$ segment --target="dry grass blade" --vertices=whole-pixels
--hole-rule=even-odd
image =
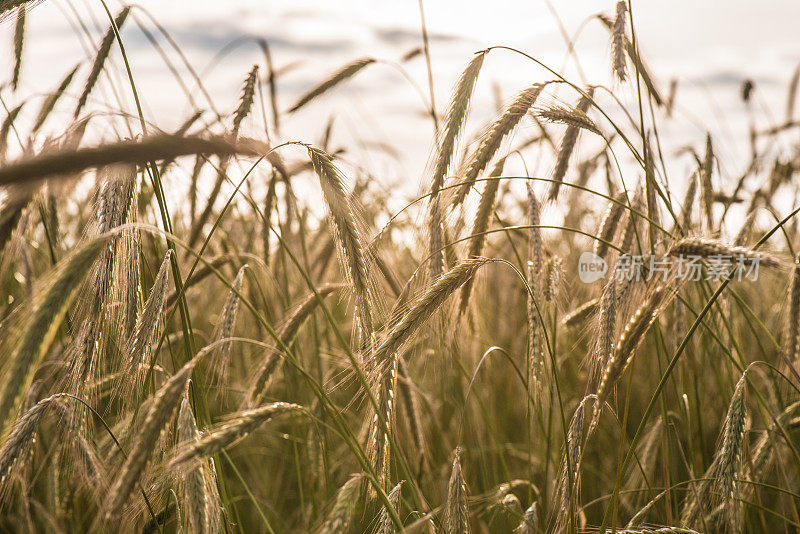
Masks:
[[[7,165],[0,169],[0,186],[32,182],[59,176],[71,176],[88,169],[120,163],[136,164],[152,160],[174,159],[181,156],[193,154],[244,155],[259,155],[251,145],[234,144],[223,138],[180,137],[168,135],[153,135],[137,141],[123,141],[92,147],[73,149],[64,149],[33,157],[25,158]]]
[[[169,463],[172,468],[190,464],[213,455],[226,448],[255,430],[264,423],[275,417],[289,413],[305,411],[303,407],[296,404],[281,402],[275,402],[256,408],[238,412],[227,417],[225,422],[209,429],[204,435],[195,440],[179,445],[175,455]]]
[[[787,96],[786,115],[785,119],[787,123],[791,123],[794,116],[794,112],[796,96],[800,79],[800,64],[793,72],[789,85]]]
[[[294,113],[299,109],[344,81],[352,77],[364,68],[377,60],[368,57],[356,60],[346,65],[337,71],[300,98],[287,112]]]
[[[358,320],[360,339],[360,346],[363,352],[362,357],[369,361],[370,344],[373,333],[371,298],[369,292],[369,280],[364,253],[349,198],[345,191],[341,173],[334,165],[329,154],[309,146],[308,151],[315,171],[319,179],[324,198],[332,224],[334,236],[339,248],[347,279],[351,285],[355,299],[356,313]]]
[[[114,27],[109,27],[100,44],[82,93],[79,98],[73,117],[77,118],[84,107],[92,90],[96,84],[103,69],[110,52],[115,39]],[[115,17],[114,24],[118,30],[122,27],[130,11],[130,7],[126,7]]]
[[[465,170],[460,178],[460,185],[456,192],[452,205],[457,206],[463,202],[480,173],[484,170],[500,148],[502,140],[512,132],[533,105],[544,87],[544,84],[537,83],[520,92],[506,110],[491,126],[482,139],[478,148],[468,160]]]
[[[448,486],[448,493],[446,502],[444,506],[444,512],[442,520],[443,531],[447,534],[468,534],[470,530],[469,512],[467,498],[467,487],[463,475],[461,465],[461,449],[457,448],[454,454],[451,474]]]

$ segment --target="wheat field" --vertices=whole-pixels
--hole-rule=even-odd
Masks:
[[[687,139],[680,153],[663,151],[659,131],[680,104],[674,84],[664,88],[639,52],[634,13],[625,0],[610,4],[590,22],[607,30],[611,86],[578,83],[524,50],[495,45],[466,58],[448,102],[435,103],[428,38],[395,63],[424,62],[430,76],[417,80],[434,133],[420,196],[407,201],[379,185],[360,149],[333,142],[326,100],[385,61],[368,55],[315,74],[318,82],[287,108],[277,105],[281,78],[267,40],[257,41],[265,60],[242,72],[239,98],[225,103],[209,98],[200,75],[191,70],[199,95],[180,129],[164,129],[144,112],[121,30],[139,19],[135,4],[113,13],[102,1],[96,7],[107,28],[100,39],[89,32],[94,57],[55,77],[45,96],[23,95],[19,81],[26,58],[26,21],[36,17],[38,1],[0,1],[0,29],[13,43],[13,67],[0,91],[4,110],[0,144],[0,532],[293,532],[594,533],[795,532],[800,526],[800,235],[797,223],[800,155],[794,106],[800,71],[776,74],[787,80],[785,113],[769,127],[740,132],[750,149],[743,168],[720,161],[713,134]],[[494,119],[474,129],[471,104],[486,65],[507,54],[548,71],[499,104]],[[328,127],[321,139],[291,139],[281,135],[281,122],[302,111]],[[748,80],[741,86],[741,105],[749,110],[760,89]],[[676,176],[667,161],[680,159],[695,172]],[[540,157],[550,162],[542,173],[520,172]],[[132,102],[137,114],[122,114],[119,101]]]

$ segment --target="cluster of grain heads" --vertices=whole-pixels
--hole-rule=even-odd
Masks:
[[[457,140],[465,120],[476,81],[484,60],[486,52],[482,51],[473,58],[463,72],[457,83],[444,123],[444,127],[437,145],[435,161],[430,193],[428,219],[430,266],[429,270],[433,281],[444,271],[444,257],[443,220],[441,204],[439,195],[452,160]]]
[[[47,283],[37,291],[20,322],[19,330],[5,327],[6,335],[18,335],[17,339],[12,340],[14,348],[9,358],[5,359],[2,365],[4,379],[0,385],[0,428],[4,428],[13,419],[25,393],[32,382],[33,376],[41,360],[49,350],[57,335],[61,324],[85,276],[100,254],[115,234],[111,233],[102,235],[87,242],[69,256],[57,264]]]
[[[182,367],[167,381],[158,390],[150,403],[144,416],[144,421],[137,435],[133,437],[131,447],[108,492],[101,511],[100,517],[108,519],[116,517],[122,510],[129,497],[134,490],[150,460],[154,449],[162,433],[178,408],[188,385],[191,374],[195,366],[205,353],[201,352]]]
[[[592,419],[589,428],[590,433],[595,429],[601,413],[603,406],[610,395],[614,386],[632,361],[638,347],[642,342],[647,332],[674,295],[674,290],[668,283],[658,286],[647,295],[644,302],[634,313],[628,321],[603,369],[597,389],[597,400],[595,404]]]
[[[301,97],[298,100],[288,111],[292,114],[310,102],[346,80],[352,77],[367,66],[376,62],[375,58],[366,57],[351,62],[332,74],[326,79]]]
[[[532,85],[519,93],[514,100],[499,118],[492,124],[484,135],[477,149],[466,162],[464,170],[459,173],[458,180],[459,185],[452,203],[454,207],[462,203],[480,174],[487,166],[497,153],[504,138],[512,132],[534,104],[545,85],[541,82]]]
[[[438,310],[443,306],[448,297],[473,278],[478,269],[490,260],[483,258],[474,258],[461,261],[441,276],[412,303],[406,312],[381,339],[374,352],[375,365],[370,375],[371,386],[380,412],[373,414],[368,436],[368,454],[371,464],[385,482],[390,464],[389,447],[391,426],[394,419],[394,403],[398,353],[403,346],[427,321]]]
[[[442,521],[442,530],[447,534],[468,534],[470,531],[470,524],[467,486],[463,475],[461,463],[461,449],[457,448],[454,453],[451,475],[449,480],[448,487],[447,499],[444,506]]]
[[[192,532],[206,532],[210,534],[221,532],[222,528],[220,520],[220,498],[218,492],[212,463],[206,461],[189,468],[182,477],[182,508],[184,512],[185,527]],[[188,396],[184,395],[178,416],[177,437],[179,443],[190,444],[196,443],[200,437],[190,405]]]
[[[289,347],[301,326],[326,297],[345,286],[341,284],[328,284],[311,293],[298,305],[294,309],[277,332],[278,337],[282,346],[268,351],[259,367],[251,386],[246,396],[246,405],[254,407],[262,403],[268,388],[270,379],[278,368],[283,354],[283,347]]]
[[[113,26],[108,29],[99,46],[93,63],[73,114],[73,118],[77,118],[84,107],[92,90],[96,84],[103,69],[107,59],[110,54],[116,36],[115,27],[118,32],[127,18],[130,11],[130,7],[125,7],[114,19]]]
[[[342,175],[334,165],[330,156],[319,149],[308,147],[308,151],[314,170],[318,177],[331,222],[335,241],[336,241],[348,281],[351,285],[354,297],[359,331],[359,346],[362,351],[362,357],[365,362],[371,362],[370,356],[373,331],[371,297],[369,291],[369,280],[364,252],[350,201],[345,191]]]
[[[348,480],[338,491],[336,495],[335,501],[323,525],[319,530],[320,534],[339,534],[348,531],[356,513],[359,496],[363,480],[363,475],[359,473],[351,476]]]
[[[665,106],[667,103],[656,86],[652,76],[638,52],[636,45],[622,33],[614,33],[617,26],[616,21],[603,14],[596,16],[612,35],[612,39],[622,37],[624,44],[624,49],[634,68],[636,75],[639,76],[644,83],[650,97],[657,106]]]
[[[552,181],[548,197],[548,201],[555,201],[558,195],[569,166],[569,162],[577,141],[580,131],[583,127],[584,121],[572,120],[567,123],[566,128],[557,152],[555,166],[552,175]],[[574,109],[574,117],[585,116],[589,108],[592,104],[592,99],[594,88],[589,86],[581,96]]]

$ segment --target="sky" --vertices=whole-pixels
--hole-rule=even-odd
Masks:
[[[345,84],[283,121],[281,140],[319,141],[330,117],[334,115],[333,144],[350,147],[353,158],[383,185],[411,195],[424,183],[433,146],[433,129],[422,102],[428,98],[428,78],[421,56],[402,65],[403,75],[395,64],[404,53],[421,45],[419,3],[415,0],[281,1],[141,0],[123,29],[123,38],[147,118],[168,131],[192,113],[181,86],[136,24],[155,31],[150,15],[167,30],[200,75],[217,108],[225,114],[235,110],[242,82],[254,63],[265,64],[256,39],[267,39],[278,74],[278,105],[285,110],[302,94],[339,67],[357,58],[369,56],[382,60]],[[788,81],[800,58],[800,39],[795,28],[800,17],[800,3],[794,0],[750,1],[632,0],[636,34],[642,54],[664,93],[672,79],[679,80],[674,117],[658,121],[658,132],[669,160],[668,170],[677,177],[690,172],[688,159],[670,157],[685,145],[701,149],[707,129],[712,133],[724,175],[734,176],[746,158],[748,121],[764,124],[783,119]],[[615,82],[610,73],[610,44],[607,32],[593,15],[613,12],[615,2],[608,0],[443,1],[425,0],[424,9],[430,40],[436,105],[443,114],[453,85],[474,52],[493,45],[506,45],[523,50],[578,84],[605,84],[631,110],[636,111],[635,85]],[[96,45],[109,24],[101,4],[92,0],[45,0],[29,12],[20,94],[42,100],[80,60],[85,63],[70,94],[77,96]],[[553,75],[518,55],[496,49],[488,57],[477,86],[468,125],[472,134],[498,115],[498,101],[509,102],[515,92]],[[134,108],[118,52],[112,58],[113,89],[104,79],[94,100],[118,101],[131,113]],[[11,72],[13,20],[0,25],[0,72]],[[159,36],[159,41],[200,107],[208,107],[175,51]],[[747,78],[754,80],[758,91],[750,111],[739,99],[740,84]],[[575,94],[560,89],[546,104],[574,102]],[[547,156],[535,161],[533,171],[545,176],[550,164]],[[252,117],[244,127],[258,133],[263,123]],[[534,130],[525,123],[515,135],[518,140]],[[574,54],[569,54],[565,34],[576,43]],[[8,106],[17,101],[5,89],[2,94]],[[122,6],[111,1],[110,8],[115,13]],[[53,120],[53,135],[63,125]],[[68,118],[70,106],[60,111]]]

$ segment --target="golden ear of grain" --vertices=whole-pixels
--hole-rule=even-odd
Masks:
[[[84,107],[92,90],[97,82],[112,48],[115,38],[114,28],[110,27],[104,36],[98,48],[92,67],[85,83],[84,89],[80,96],[75,110],[73,114],[73,118],[77,118]],[[130,11],[130,7],[124,7],[115,18],[114,23],[119,31],[122,27]]]
[[[451,206],[455,207],[463,202],[480,173],[484,170],[500,148],[503,139],[512,132],[533,105],[544,87],[543,82],[532,85],[519,93],[514,100],[499,118],[493,123],[484,136],[478,148],[467,162],[466,167],[459,180],[460,184]]]
[[[322,299],[345,286],[341,284],[328,284],[317,289],[316,293],[310,293],[292,312],[278,331],[278,336],[283,344],[288,347],[292,342],[301,326],[317,307]],[[261,365],[246,396],[246,405],[253,407],[261,404],[267,389],[269,380],[280,365],[282,352],[279,347],[268,352]]]
[[[22,61],[22,56],[24,41],[26,15],[26,11],[23,7],[17,10],[17,16],[14,37],[14,65],[12,74],[11,85],[15,92],[18,87]]]
[[[163,430],[178,408],[189,381],[190,376],[196,364],[202,356],[202,351],[174,374],[156,393],[144,417],[144,421],[138,435],[133,439],[131,448],[108,492],[99,516],[108,519],[116,517],[120,512],[138,483]]]
[[[473,224],[469,246],[468,258],[477,258],[481,256],[486,239],[485,233],[488,229],[492,214],[494,213],[494,208],[500,181],[500,175],[502,174],[505,161],[504,157],[495,166],[493,170],[490,174],[490,178],[486,183],[479,204]],[[471,278],[464,283],[461,289],[461,295],[459,313],[463,315],[467,309],[472,288],[474,278]]]
[[[34,442],[39,423],[49,407],[63,398],[64,394],[57,394],[41,400],[22,414],[15,423],[11,431],[5,438],[0,453],[0,496],[4,495],[12,471],[19,459],[23,457]]]
[[[207,526],[211,518],[210,509],[210,497],[203,470],[205,466],[196,466],[183,475],[181,486],[183,500],[182,507],[185,511],[186,526],[190,531],[201,532],[207,531]],[[178,417],[177,434],[180,443],[190,443],[196,441],[199,435],[193,414],[187,396],[184,395],[180,408]]]
[[[309,146],[308,150],[315,172],[319,179],[324,198],[329,214],[335,239],[338,245],[347,278],[352,287],[360,332],[360,345],[365,361],[370,362],[371,340],[373,333],[371,297],[369,291],[369,278],[363,250],[349,198],[345,191],[341,173],[334,165],[329,155],[318,149]]]
[[[305,411],[303,407],[296,404],[281,402],[275,402],[251,409],[235,413],[227,417],[225,422],[209,429],[199,438],[180,444],[177,448],[175,455],[170,461],[170,467],[174,468],[187,465],[194,466],[197,462],[215,454],[248,435],[266,422],[280,415]]]
[[[599,256],[604,257],[608,251],[608,243],[612,241],[616,231],[616,229],[624,211],[627,196],[626,192],[622,192],[613,200],[609,203],[598,230],[598,234],[599,240],[596,240],[594,246],[594,253]]]
[[[431,187],[431,196],[429,202],[429,220],[428,225],[429,233],[430,273],[432,281],[438,277],[444,269],[443,235],[441,205],[439,198],[439,192],[444,183],[445,177],[450,166],[457,139],[465,121],[474,87],[485,57],[486,51],[477,54],[470,62],[460,77],[455,89],[445,120],[444,130],[438,143]]]
[[[254,65],[248,75],[243,85],[242,92],[239,105],[234,113],[233,126],[233,137],[237,136],[242,122],[250,112],[252,108],[254,100],[256,83],[258,72],[258,65]]]
[[[709,233],[714,233],[713,206],[713,201],[714,195],[712,181],[712,176],[714,156],[710,133],[706,135],[706,147],[705,156],[700,171],[700,191],[701,199],[704,210],[704,217],[706,229]]]
[[[378,527],[377,534],[395,534],[397,530],[390,514],[386,509],[384,503],[384,506],[381,510],[378,522]],[[401,499],[401,493],[403,481],[401,481],[392,488],[388,495],[389,502],[395,512],[398,512]]]
[[[538,501],[533,501],[532,503],[525,511],[519,525],[514,532],[517,534],[534,534],[539,531],[538,528]]]
[[[354,517],[358,504],[358,499],[363,479],[363,474],[355,474],[338,490],[334,504],[319,532],[322,534],[339,534],[348,531]]]
[[[606,364],[601,376],[596,395],[597,396],[589,432],[593,431],[597,424],[603,407],[616,383],[628,367],[651,325],[653,324],[674,295],[674,291],[667,283],[655,288],[645,301],[634,313],[630,318],[618,340],[611,355]]]
[[[552,178],[555,181],[551,183],[548,200],[553,201],[557,199],[562,183],[569,166],[569,161],[577,141],[580,129],[575,123],[568,123],[556,155],[556,161]],[[585,115],[592,103],[592,99],[594,88],[589,86],[583,95],[582,95],[574,109]]]
[[[25,391],[30,385],[38,364],[50,348],[57,335],[61,323],[85,276],[113,234],[105,234],[86,243],[67,258],[63,259],[54,269],[52,281],[35,295],[28,311],[28,316],[20,332],[13,354],[3,362],[3,373],[4,379],[0,385],[0,428],[4,428],[15,415]]]
[[[621,82],[625,82],[626,76],[625,44],[626,40],[626,18],[627,6],[625,0],[620,0],[616,6],[616,16],[612,30],[612,43],[613,69],[618,78]]]
[[[43,125],[45,121],[55,107],[56,104],[67,88],[70,84],[80,65],[76,65],[64,78],[60,83],[55,92],[47,96],[40,109],[31,132],[37,133]]]
[[[451,475],[449,481],[447,499],[444,506],[444,511],[442,520],[443,530],[446,534],[468,534],[470,530],[469,512],[467,498],[468,495],[466,483],[463,474],[461,464],[461,449],[457,448],[454,453]]]
[[[229,338],[233,335],[237,317],[240,299],[239,295],[243,289],[244,274],[249,265],[245,265],[240,268],[235,278],[221,314],[219,322],[215,329],[214,339],[218,341]],[[218,361],[214,362],[215,375],[215,379],[218,384],[222,384],[226,383],[230,361],[230,357],[232,346],[232,341],[222,342],[218,352]]]
[[[376,62],[375,58],[367,57],[351,62],[332,74],[326,79],[301,97],[288,111],[290,114],[295,112],[310,102],[346,80],[352,77],[364,68],[369,65]]]
[[[692,228],[691,224],[693,208],[695,198],[697,189],[697,174],[693,173],[690,177],[686,193],[683,200],[683,211],[681,221],[681,228],[683,235],[690,235]]]
[[[25,103],[24,101],[9,112],[0,127],[0,156],[5,159],[8,143],[8,137],[16,119]]]
[[[136,403],[150,365],[150,356],[153,343],[158,338],[169,278],[170,262],[172,251],[168,251],[163,259],[146,302],[136,322],[126,351],[125,366],[125,371],[120,389],[123,401]]]
[[[586,113],[576,108],[570,108],[558,106],[554,106],[549,108],[538,110],[537,115],[539,118],[552,123],[559,123],[573,126],[579,129],[584,129],[602,136],[602,134],[598,127]]]

